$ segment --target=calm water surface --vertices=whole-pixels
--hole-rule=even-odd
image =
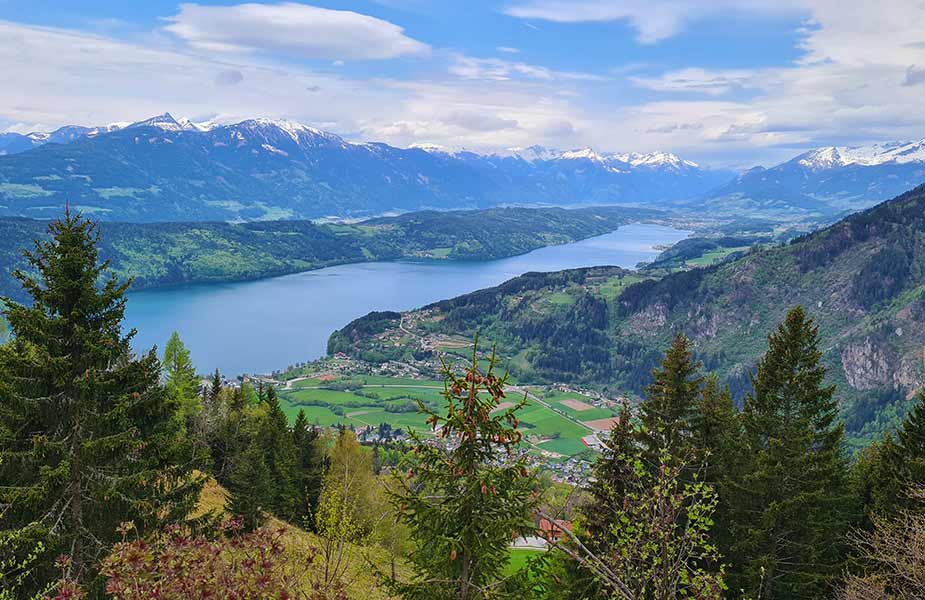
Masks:
[[[676,243],[689,233],[657,225],[636,224],[625,226],[612,233],[570,244],[543,248],[524,255],[494,261],[441,263],[387,262],[343,265],[314,271],[242,283],[198,285],[130,293],[126,316],[127,326],[137,328],[136,349],[162,348],[172,331],[177,330],[189,348],[197,369],[203,372],[218,368],[227,375],[267,372],[324,355],[329,335],[352,320],[374,310],[406,310],[494,285],[529,271],[550,271],[587,266],[610,265],[629,267],[656,257],[654,246]]]

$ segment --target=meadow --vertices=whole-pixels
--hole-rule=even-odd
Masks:
[[[314,377],[291,382],[288,387],[279,389],[283,407],[290,420],[294,420],[300,410],[304,410],[309,422],[324,426],[345,425],[357,428],[388,423],[391,427],[428,433],[431,429],[425,422],[426,416],[413,409],[412,404],[420,401],[432,409],[437,409],[443,405],[443,383],[439,381],[394,377],[357,375],[336,377]],[[566,456],[576,455],[589,450],[580,439],[594,432],[580,422],[610,417],[613,413],[606,409],[591,407],[588,399],[576,393],[550,392],[541,392],[541,398],[548,406],[531,398],[518,414],[525,437],[534,451],[540,449]],[[576,410],[561,402],[567,400],[590,407],[584,410]],[[520,400],[520,392],[513,392],[508,395],[511,402]]]

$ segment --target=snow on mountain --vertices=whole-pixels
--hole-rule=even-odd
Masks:
[[[682,159],[676,155],[671,153],[659,151],[648,153],[628,153],[613,155],[619,160],[635,167],[643,166],[650,167],[663,167],[680,168],[684,167],[693,168],[699,168],[698,164],[692,161]]]
[[[517,157],[528,162],[553,160],[561,157],[562,152],[558,150],[548,148],[538,145],[534,145],[527,147],[515,147],[508,150],[511,156]]]
[[[815,170],[842,167],[850,165],[873,166],[889,163],[904,164],[916,162],[925,163],[925,140],[908,142],[890,142],[880,143],[863,146],[835,146],[819,148],[801,155],[795,159],[800,165]]]

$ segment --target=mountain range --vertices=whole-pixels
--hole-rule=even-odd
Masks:
[[[925,141],[884,143],[869,146],[817,148],[769,169],[759,167],[740,173],[708,169],[670,153],[601,153],[588,148],[561,151],[536,145],[493,154],[445,150],[432,146],[400,148],[380,143],[355,143],[328,132],[284,120],[252,119],[233,124],[197,123],[163,114],[135,123],[93,127],[67,126],[48,133],[0,134],[0,216],[55,217],[66,201],[100,220],[129,221],[251,220],[356,217],[429,209],[483,208],[508,205],[626,205],[702,212],[705,207],[715,216],[811,217],[829,220],[896,195],[925,181]]]
[[[465,340],[480,331],[485,342],[495,342],[521,381],[570,381],[610,387],[615,393],[631,391],[641,395],[652,371],[675,334],[681,331],[693,339],[698,359],[732,389],[734,397],[741,402],[758,359],[767,347],[766,338],[793,305],[801,305],[819,326],[820,349],[852,440],[862,443],[897,425],[912,402],[912,394],[925,383],[925,236],[925,185],[781,246],[755,247],[743,256],[708,267],[677,272],[658,279],[610,266],[548,273],[529,273],[501,285],[437,303],[409,313],[375,313],[354,322],[332,336],[329,349],[369,359],[419,358],[432,351],[427,336],[461,336]],[[421,339],[406,335],[412,323]]]
[[[910,142],[890,142],[866,146],[817,148],[769,169],[758,167],[746,171],[731,181],[706,195],[703,201],[723,215],[759,211],[766,214],[800,212],[854,211],[898,195],[925,182],[925,140]]]
[[[670,153],[601,153],[589,148],[560,151],[535,145],[492,154],[446,150],[432,146],[400,148],[381,143],[355,143],[328,132],[285,120],[251,119],[232,124],[196,123],[164,114],[134,123],[93,127],[67,126],[49,133],[0,134],[0,216],[55,217],[66,202],[99,220],[134,221],[249,220],[362,217],[426,209],[459,209],[514,205],[623,205],[709,212],[715,216],[831,219],[886,199],[925,181],[925,141],[884,143],[860,147],[830,147],[815,149],[769,169],[759,167],[740,173],[709,169]]]
[[[650,204],[692,197],[714,187],[726,177],[670,155],[599,155],[591,151],[563,152],[542,160],[514,155],[482,155],[469,152],[452,153],[421,148],[398,148],[379,143],[353,143],[333,134],[288,121],[253,119],[229,125],[197,125],[166,114],[123,127],[89,130],[77,136],[31,134],[25,137],[34,148],[0,157],[0,214],[46,218],[58,214],[66,201],[101,220],[146,221],[207,220],[241,220],[362,216],[423,209],[480,208],[503,205]]]

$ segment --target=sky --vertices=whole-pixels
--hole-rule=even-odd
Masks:
[[[0,0],[0,131],[47,131],[66,124],[96,125],[136,121],[165,112],[199,121],[233,122],[259,116],[290,119],[340,134],[350,140],[384,142],[399,146],[421,144],[488,152],[536,144],[563,149],[584,147],[617,152],[670,151],[708,166],[734,168],[776,164],[812,147],[925,138],[925,0],[396,0],[285,2],[228,2]]]

